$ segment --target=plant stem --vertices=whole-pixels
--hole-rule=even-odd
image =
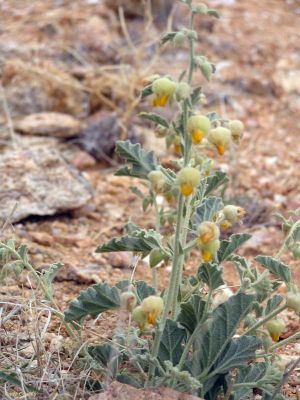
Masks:
[[[154,204],[156,216],[155,227],[157,233],[160,233],[160,218],[159,209],[157,201],[156,196],[154,196]],[[152,285],[156,291],[157,289],[157,270],[155,267],[151,269],[152,275]]]
[[[274,317],[287,308],[287,305],[285,304],[277,308],[270,313],[251,327],[246,331],[242,334],[245,335],[247,335],[254,331],[264,324],[266,322]]]
[[[190,84],[192,80],[192,76],[194,67],[194,40],[193,38],[189,38],[189,62],[188,79],[188,83]],[[191,12],[189,25],[189,29],[193,30],[194,15],[194,14],[195,13]]]
[[[280,259],[286,247],[286,244],[288,241],[292,236],[294,232],[300,225],[300,220],[293,225],[284,241],[284,242],[275,257],[275,258]]]
[[[296,332],[296,333],[289,337],[271,346],[269,350],[272,351],[273,351],[278,348],[287,344],[294,340],[296,340],[300,338],[300,332]]]

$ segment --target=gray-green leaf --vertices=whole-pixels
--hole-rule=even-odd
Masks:
[[[196,225],[198,225],[204,221],[211,221],[218,211],[220,211],[224,206],[221,198],[217,197],[210,197],[205,199],[201,205],[196,209],[195,214],[194,221]]]
[[[218,264],[212,263],[203,263],[199,268],[198,273],[198,277],[212,290],[216,289],[222,285],[224,285],[224,282],[222,276],[223,274],[221,269]]]
[[[153,122],[166,128],[169,128],[169,124],[167,120],[163,117],[155,113],[153,113],[141,112],[139,115],[141,118],[149,120]]]
[[[173,362],[171,363],[175,366],[179,361],[183,351],[183,342],[186,336],[186,332],[184,328],[180,327],[178,323],[174,321],[168,319],[165,326],[162,337],[159,350],[158,357],[161,363],[167,360]]]
[[[180,304],[181,310],[178,316],[177,321],[183,326],[192,334],[199,322],[201,321],[205,307],[206,302],[202,300],[199,295],[195,294],[196,295],[192,295],[188,301]]]
[[[263,266],[268,269],[271,273],[280,279],[287,283],[291,283],[291,272],[289,267],[285,264],[272,257],[259,255],[254,259],[258,262]]]
[[[115,287],[110,288],[106,283],[101,283],[94,285],[85,290],[81,292],[78,298],[72,301],[69,307],[65,312],[65,321],[78,321],[90,314],[92,318],[96,318],[100,313],[110,310],[116,309],[121,306],[121,302],[118,289]]]
[[[229,180],[226,173],[221,171],[215,171],[215,172],[206,178],[206,187],[205,196],[206,196],[219,187],[227,183],[228,183]]]
[[[218,259],[220,263],[225,260],[237,249],[244,243],[251,238],[251,234],[233,234],[230,238],[229,240],[222,240],[220,248],[218,252]]]
[[[143,149],[139,143],[133,144],[129,141],[116,141],[116,153],[130,165],[123,167],[116,172],[115,175],[120,176],[130,176],[137,177],[143,179],[147,179],[149,172],[156,169],[158,166],[157,160],[153,151],[148,152]]]

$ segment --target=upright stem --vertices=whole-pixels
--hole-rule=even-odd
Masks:
[[[251,327],[246,331],[242,334],[245,335],[249,335],[249,334],[257,329],[264,324],[269,320],[276,316],[281,312],[287,308],[287,305],[285,304],[277,308],[270,313]]]

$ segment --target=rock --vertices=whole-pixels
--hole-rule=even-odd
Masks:
[[[46,246],[50,246],[53,244],[54,240],[53,236],[45,232],[30,232],[29,234],[32,240],[37,243]]]
[[[24,134],[35,135],[41,135],[52,136],[60,138],[68,138],[73,137],[79,134],[82,128],[82,124],[75,118],[70,115],[61,113],[51,112],[43,112],[29,115],[18,121],[14,123],[15,130],[20,132]]]
[[[90,184],[73,167],[68,164],[58,151],[41,147],[26,151],[22,150],[18,150],[4,155],[0,158],[0,188],[1,186],[0,199],[1,206],[0,215],[0,220],[4,221],[9,215],[11,222],[17,222],[31,215],[45,216],[81,207],[91,198],[92,192]],[[17,202],[17,206],[12,216],[10,216],[10,212]]]
[[[88,168],[90,168],[96,165],[96,162],[94,158],[86,152],[84,151],[78,151],[70,161],[78,170],[84,170]]]
[[[191,395],[175,391],[175,390],[163,387],[156,388],[138,389],[128,385],[117,382],[113,382],[108,388],[106,392],[96,395],[89,397],[89,400],[111,400],[115,399],[130,400],[199,400],[201,398]]]
[[[132,257],[131,253],[123,252],[113,252],[115,253],[110,253],[108,257],[108,262],[112,267],[117,268],[128,268],[131,266],[132,262]]]

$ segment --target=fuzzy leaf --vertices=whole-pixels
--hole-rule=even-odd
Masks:
[[[183,351],[183,342],[186,336],[186,332],[185,329],[180,327],[177,322],[168,319],[165,326],[162,337],[161,341],[158,356],[159,360],[163,365],[163,362],[167,360],[173,362],[171,363],[175,366],[179,361]]]
[[[183,326],[191,333],[195,330],[197,325],[201,321],[205,307],[206,302],[202,300],[199,295],[195,294],[196,295],[192,295],[188,301],[180,304],[181,310],[178,316],[177,321]]]
[[[214,17],[218,19],[220,18],[220,15],[217,10],[211,9],[210,8],[207,12],[207,14]]]
[[[209,195],[209,194],[222,185],[226,184],[229,180],[226,173],[221,171],[215,171],[214,173],[206,178],[206,182],[207,188],[206,186],[205,196]]]
[[[157,114],[153,113],[141,112],[139,115],[140,117],[151,121],[166,128],[169,128],[169,124],[167,120],[161,116]]]
[[[97,362],[108,369],[109,374],[111,377],[115,377],[118,371],[119,367],[122,357],[120,353],[112,344],[108,343],[104,343],[98,346],[89,346],[88,351],[89,355]]]
[[[26,262],[28,261],[28,249],[27,245],[23,244],[19,246],[18,251],[19,254],[23,261]]]
[[[212,290],[216,289],[222,285],[224,285],[224,282],[222,277],[223,273],[218,264],[212,263],[203,263],[200,267],[198,271],[198,277]]]
[[[147,179],[149,172],[156,169],[158,165],[157,160],[153,151],[148,152],[143,149],[139,143],[133,144],[129,141],[116,141],[116,153],[130,165],[120,168],[114,175],[121,176],[130,176],[137,177],[143,179]]]
[[[196,209],[194,221],[196,225],[198,225],[204,221],[211,221],[217,212],[221,210],[224,206],[221,198],[217,197],[210,197],[205,199],[201,205]]]
[[[146,282],[142,281],[137,281],[135,284],[135,288],[136,292],[139,302],[141,302],[146,298],[152,295],[155,295],[156,293],[155,289],[147,284]]]
[[[173,39],[177,33],[178,32],[169,32],[165,34],[164,34],[160,40],[160,44],[162,45]]]
[[[266,363],[256,363],[245,368],[241,369],[236,379],[235,384],[256,383],[263,378],[266,372],[266,367],[267,369]],[[252,387],[238,388],[234,391],[233,400],[239,400],[248,399],[249,395],[252,391]]]
[[[196,105],[199,101],[201,93],[202,88],[201,87],[197,87],[192,91],[191,96],[191,101],[192,105]]]
[[[212,112],[210,112],[205,115],[209,118],[209,119],[211,122],[215,121],[219,119],[218,114],[214,111]]]
[[[269,256],[265,256],[259,255],[254,259],[266,268],[274,275],[285,282],[286,283],[290,283],[291,281],[291,272],[289,267],[285,264],[281,262],[276,259]]]
[[[277,308],[283,300],[283,297],[279,295],[274,295],[273,297],[268,300],[265,310],[265,315],[267,315]]]
[[[227,301],[216,308],[213,312],[211,318],[206,321],[201,327],[194,343],[195,350],[192,358],[190,367],[193,372],[193,376],[199,376],[204,377],[209,374],[214,364],[224,352],[231,340],[241,322],[252,309],[252,304],[255,299],[255,297],[251,295],[247,295],[243,293],[238,293],[237,295],[230,297]]]
[[[229,240],[222,240],[220,248],[218,252],[218,259],[220,263],[225,260],[236,250],[244,243],[251,238],[251,234],[233,234],[230,238]]]
[[[27,391],[32,392],[38,393],[39,391],[38,389],[30,385],[27,385],[20,381],[16,373],[0,370],[0,383],[3,382],[7,382],[22,389],[24,387]]]
[[[103,245],[97,247],[96,252],[99,253],[113,252],[122,251],[127,251],[147,253],[151,251],[152,249],[160,246],[160,235],[153,230],[146,231],[146,230],[139,229],[134,231],[129,235],[124,236],[119,238],[113,238]]]
[[[247,365],[247,362],[255,357],[256,350],[260,347],[262,343],[260,339],[256,337],[252,336],[242,336],[232,340],[228,346],[223,352],[218,359],[214,365],[213,369],[215,374],[223,374],[228,372],[234,368],[241,368]]]
[[[105,283],[100,283],[95,285],[94,285],[85,290],[81,292],[78,298],[72,301],[69,307],[65,312],[65,321],[78,321],[90,314],[92,318],[96,318],[100,313],[110,310],[116,309],[121,306],[121,302],[118,290],[115,286],[111,288]]]
[[[147,86],[142,90],[141,95],[141,99],[143,99],[148,96],[152,94],[153,94],[152,88],[152,84],[151,84]]]

